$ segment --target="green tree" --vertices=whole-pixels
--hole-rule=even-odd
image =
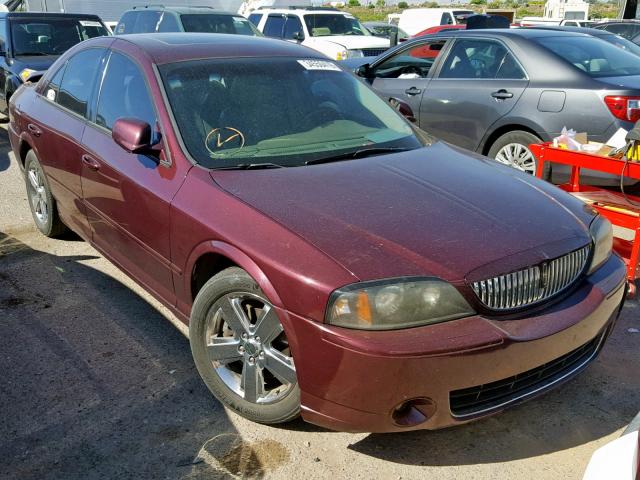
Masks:
[[[472,5],[485,5],[487,3],[486,0],[471,0],[470,3]]]
[[[385,5],[385,0],[376,0],[375,5],[378,8],[384,8],[386,4]]]
[[[368,9],[374,9],[375,7],[376,6],[372,3],[369,3],[367,6]]]
[[[407,9],[408,7],[408,6],[407,2],[403,1],[400,1],[397,5],[399,9]]]
[[[349,0],[348,2],[348,6],[351,7],[357,7],[361,6],[360,2],[357,0]]]

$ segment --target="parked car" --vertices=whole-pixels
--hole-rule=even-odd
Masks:
[[[249,19],[267,37],[277,38],[299,43],[316,50],[335,60],[344,60],[348,58],[355,58],[377,56],[389,48],[390,44],[389,39],[382,38],[372,35],[353,15],[333,8],[321,7],[290,7],[274,9],[259,9],[249,15]]]
[[[600,23],[591,26],[592,28],[607,31],[623,37],[631,41],[636,44],[640,44],[640,20],[620,20],[618,21],[612,21]]]
[[[611,479],[622,480],[637,480],[640,473],[640,413],[639,412],[623,432],[620,437],[604,445],[594,452],[590,460],[582,480],[607,480]]]
[[[223,404],[255,422],[280,423],[298,416],[332,429],[355,431],[397,431],[453,425],[491,414],[540,394],[581,372],[597,355],[613,327],[625,294],[626,267],[612,249],[612,225],[577,199],[536,178],[432,139],[411,125],[362,82],[319,53],[291,43],[261,38],[204,34],[152,34],[90,40],[61,57],[37,85],[23,86],[11,100],[10,145],[24,170],[29,202],[37,229],[51,237],[69,226],[148,290],[189,327],[189,339],[197,368],[207,386]]]
[[[47,13],[26,13],[0,12],[0,111],[6,114],[9,99],[22,83],[31,78],[32,74],[45,71],[56,59],[68,49],[81,41],[98,36],[110,34],[100,18],[94,15]]]
[[[465,29],[467,24],[457,24],[455,25],[439,25],[428,28],[419,32],[412,36],[412,38],[428,35],[432,35],[437,33],[444,32],[461,29]]]
[[[398,26],[411,36],[415,35],[419,32],[431,27],[441,25],[464,25],[468,16],[475,14],[474,10],[461,9],[439,8],[411,8],[403,11],[400,15]]]
[[[363,22],[363,24],[369,31],[372,35],[381,37],[386,38],[390,38],[393,32],[395,33],[398,41],[403,41],[409,38],[408,34],[402,30],[396,25],[384,22],[377,22],[372,21],[368,22]]]
[[[139,8],[134,8],[124,13],[120,19],[115,31],[118,35],[122,34],[168,32],[189,32],[234,34],[254,36],[262,36],[252,23],[238,14],[217,10],[210,7],[166,7],[162,5],[151,5]]]
[[[385,98],[406,104],[422,129],[448,142],[485,155],[530,173],[535,173],[536,160],[527,145],[552,140],[566,127],[588,134],[590,140],[605,142],[621,127],[629,131],[640,117],[639,89],[640,60],[638,56],[590,35],[539,28],[519,28],[498,30],[458,30],[410,40],[378,57],[369,64],[364,60],[350,62],[348,66],[357,68],[357,73]],[[605,183],[615,180],[593,173],[590,178]]]
[[[565,19],[560,22],[560,26],[575,27],[591,27],[597,23],[598,22],[587,20],[581,20]]]

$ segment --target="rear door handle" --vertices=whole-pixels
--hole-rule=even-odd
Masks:
[[[35,136],[35,137],[39,137],[42,133],[42,132],[36,125],[29,123],[27,126],[27,128],[31,134]]]
[[[405,90],[405,92],[406,94],[411,96],[420,94],[422,91],[422,90],[416,87],[411,87]]]
[[[97,160],[92,157],[88,155],[84,154],[81,158],[82,158],[82,162],[90,169],[96,171],[100,170],[100,164]]]
[[[492,97],[498,99],[506,99],[511,98],[513,97],[513,93],[509,92],[505,89],[501,89],[491,94]]]

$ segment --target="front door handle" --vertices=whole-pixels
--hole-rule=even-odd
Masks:
[[[38,137],[42,134],[42,131],[35,125],[30,123],[26,126],[29,131],[33,136]]]
[[[416,87],[411,87],[405,90],[405,92],[406,94],[411,96],[420,94],[422,91],[422,90]]]
[[[97,160],[90,156],[85,154],[86,155],[82,155],[82,162],[90,169],[94,171],[98,171],[100,168],[100,164]]]
[[[505,89],[501,89],[491,94],[492,97],[498,99],[506,99],[511,98],[513,97],[513,93],[509,92]]]

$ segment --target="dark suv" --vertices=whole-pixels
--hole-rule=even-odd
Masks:
[[[210,7],[168,7],[156,5],[134,8],[123,14],[115,30],[115,34],[170,32],[188,32],[236,34],[254,36],[263,36],[252,23],[240,15],[228,12],[215,10]]]
[[[109,31],[100,18],[95,15],[48,13],[24,13],[0,12],[0,111],[6,113],[9,98],[22,83],[38,72],[47,70],[62,53],[81,41],[98,36],[109,35]]]

